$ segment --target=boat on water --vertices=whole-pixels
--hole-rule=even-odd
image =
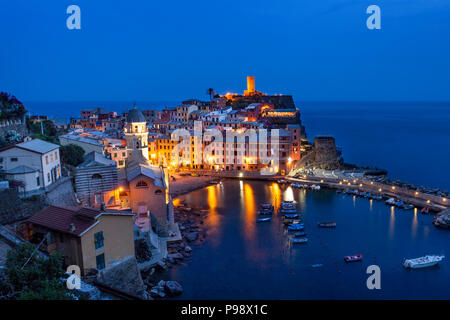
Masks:
[[[300,220],[294,219],[286,219],[282,222],[286,225],[299,224],[300,224]]]
[[[403,208],[404,202],[402,201],[396,201],[394,205],[400,208]]]
[[[332,228],[336,227],[336,222],[322,222],[324,223],[319,223],[318,226],[322,228]]]
[[[306,235],[307,234],[303,231],[299,231],[301,232],[296,232],[294,235],[294,237],[302,237]]]
[[[435,265],[437,264],[445,258],[445,256],[432,255],[428,255],[426,256],[413,259],[407,259],[403,262],[403,266],[406,268],[414,269],[430,267]]]
[[[260,215],[272,215],[273,211],[269,210],[260,210],[256,212]]]
[[[423,209],[422,207],[421,213],[426,214],[430,213],[429,212],[429,207],[424,207]]]
[[[392,198],[390,198],[384,202],[388,205],[394,205],[396,201],[396,199]]]
[[[311,267],[316,268],[318,268],[323,266],[323,264],[314,264],[312,265],[311,266]]]
[[[284,219],[297,219],[299,218],[299,214],[295,213],[291,213],[289,214],[285,214],[283,215]]]
[[[287,229],[290,231],[300,231],[304,230],[304,224],[292,224],[287,227]]]
[[[410,210],[414,208],[414,205],[410,204],[404,204],[402,208],[406,210]]]
[[[274,208],[272,204],[268,203],[263,203],[259,205],[261,206],[260,207],[264,210],[273,210],[273,208]]]
[[[300,244],[307,243],[308,241],[308,239],[306,238],[292,238],[290,239],[291,243],[296,244]]]
[[[361,255],[363,254],[359,254],[355,255],[349,256],[344,256],[345,263],[346,262],[352,262],[361,261],[363,256]]]
[[[276,183],[281,184],[287,184],[287,181],[283,179],[280,179],[276,181],[278,182]]]
[[[263,218],[259,218],[255,221],[260,222],[267,222],[271,221],[272,217],[265,217]]]

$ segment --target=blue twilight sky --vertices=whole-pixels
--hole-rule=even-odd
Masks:
[[[345,100],[408,100],[450,100],[449,80],[450,72],[450,0],[320,0],[287,0],[161,1],[39,0],[0,0],[0,91],[7,91],[26,101],[83,101],[176,100],[193,97],[206,98],[205,90],[211,86],[219,93],[244,91],[246,74],[256,76],[256,89],[268,93],[293,94],[296,100]],[[381,30],[368,30],[366,26],[366,7],[374,3],[381,7]],[[67,30],[66,25],[66,9],[71,3],[81,7],[81,30]]]

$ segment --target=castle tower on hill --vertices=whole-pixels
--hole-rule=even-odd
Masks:
[[[255,93],[255,77],[253,76],[248,76],[247,79],[247,90],[244,91],[244,95],[251,95]]]

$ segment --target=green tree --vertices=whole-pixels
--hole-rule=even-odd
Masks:
[[[65,280],[67,276],[63,269],[62,260],[61,256],[57,255],[51,255],[47,258],[43,257],[35,251],[35,246],[25,242],[22,246],[12,249],[8,252],[6,264],[6,279],[2,279],[2,286],[0,290],[3,293],[8,292],[10,296],[20,300],[28,299],[45,300],[72,300],[79,295],[68,290],[65,284]]]
[[[0,92],[0,119],[4,120],[17,119],[21,120],[27,111],[23,104],[15,97],[5,92]]]
[[[77,166],[83,162],[83,159],[85,151],[80,147],[76,145],[72,144],[67,145],[63,146],[60,149],[62,163],[70,165],[73,166]]]

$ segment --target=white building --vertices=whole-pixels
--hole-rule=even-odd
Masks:
[[[48,187],[59,179],[61,175],[60,157],[59,146],[39,139],[33,139],[33,140],[6,147],[0,150],[0,168],[8,180],[14,180],[22,183],[23,187],[26,192]]]

